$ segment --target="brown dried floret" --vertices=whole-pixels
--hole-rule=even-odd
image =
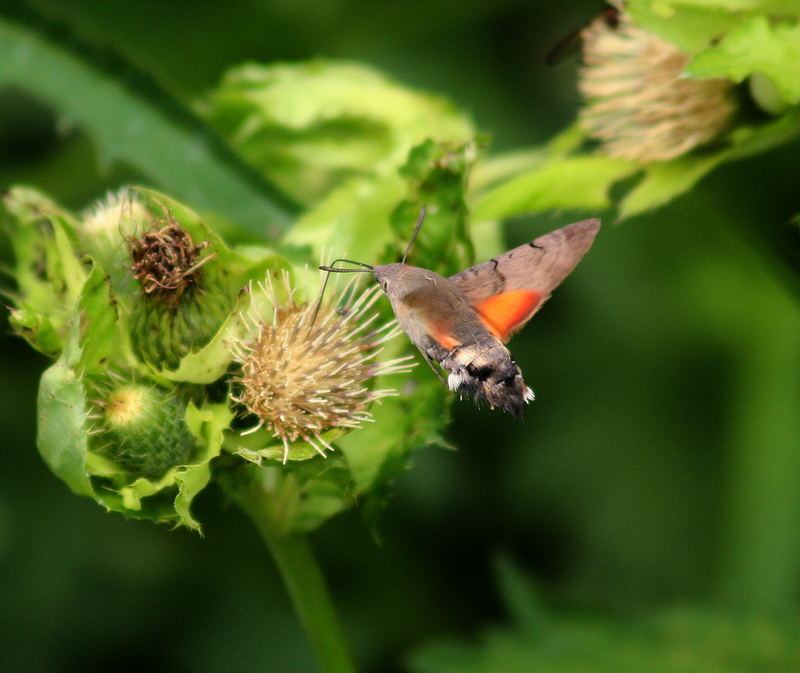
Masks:
[[[202,274],[202,267],[214,254],[201,257],[199,252],[210,245],[206,240],[196,245],[188,232],[184,230],[170,213],[166,212],[165,218],[154,222],[154,226],[164,225],[138,237],[132,237],[128,239],[133,274],[139,280],[146,295],[154,298],[169,308],[177,308],[185,294],[190,293],[199,287]]]

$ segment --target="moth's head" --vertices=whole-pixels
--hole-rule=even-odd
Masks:
[[[440,275],[425,269],[401,263],[394,263],[386,265],[374,267],[373,272],[377,282],[392,301],[401,300],[409,295],[418,295],[428,292],[446,282]]]
[[[410,267],[402,263],[393,263],[374,267],[373,271],[375,279],[387,295],[397,295],[404,283],[405,270]]]

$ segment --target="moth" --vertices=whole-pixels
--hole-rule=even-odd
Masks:
[[[319,269],[336,272],[371,272],[388,297],[399,324],[437,375],[444,380],[435,363],[447,374],[446,385],[462,396],[472,395],[478,401],[503,410],[521,420],[523,406],[534,399],[534,393],[524,382],[520,369],[504,344],[529,321],[590,248],[600,227],[600,219],[589,219],[574,223],[534,239],[499,256],[466,269],[448,278],[427,269],[408,265],[405,261],[424,218],[424,208],[402,262],[376,266],[341,259]],[[356,264],[364,269],[333,268],[339,260]]]

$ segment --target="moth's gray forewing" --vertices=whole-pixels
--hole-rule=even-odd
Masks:
[[[600,219],[594,218],[574,223],[544,235],[492,259],[464,270],[449,278],[473,305],[477,304],[497,294],[514,290],[533,290],[543,295],[539,306],[575,267],[591,246],[600,227]]]

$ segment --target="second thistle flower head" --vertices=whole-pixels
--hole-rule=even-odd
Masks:
[[[680,156],[713,139],[728,126],[735,108],[732,83],[724,79],[692,79],[682,75],[691,58],[671,44],[635,25],[621,10],[618,19],[611,23],[604,17],[597,18],[582,33],[584,66],[581,71],[579,87],[585,101],[580,120],[590,136],[602,141],[602,151],[612,156],[643,161],[661,161]]]
[[[290,455],[290,443],[304,440],[322,455],[333,448],[322,436],[327,430],[356,428],[370,419],[369,407],[372,402],[396,392],[389,389],[371,389],[369,379],[386,374],[408,372],[413,365],[409,356],[382,362],[375,361],[382,344],[398,334],[399,329],[394,321],[377,328],[372,327],[378,317],[377,313],[367,314],[381,293],[376,285],[357,296],[350,282],[337,299],[307,303],[298,302],[285,274],[282,281],[285,291],[280,291],[270,282],[262,287],[272,303],[272,314],[267,321],[256,315],[249,316],[255,333],[251,338],[235,341],[233,358],[241,364],[241,372],[233,379],[238,390],[233,399],[243,405],[256,419],[256,426],[247,432],[253,432],[263,427],[282,442],[284,463]],[[279,294],[288,295],[282,303]]]

